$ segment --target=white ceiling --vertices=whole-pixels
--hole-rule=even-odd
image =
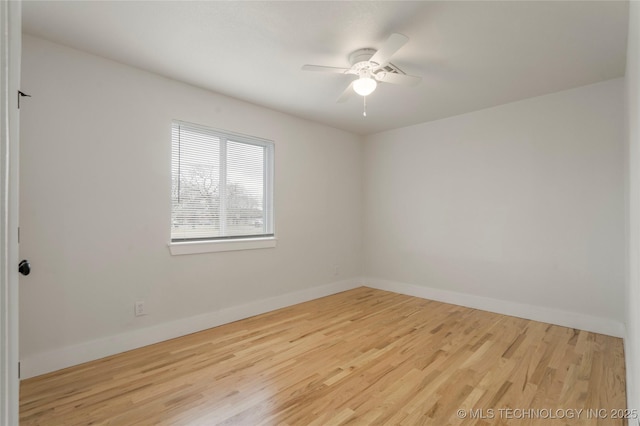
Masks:
[[[629,3],[620,1],[448,1],[444,2],[302,1],[295,2],[131,1],[27,1],[23,2],[23,27],[25,32],[233,97],[360,134],[368,134],[455,115],[526,98],[624,76]],[[354,76],[300,71],[302,64],[311,64],[348,67],[348,53],[363,47],[378,48],[392,32],[404,33],[411,40],[392,57],[392,62],[408,74],[423,76],[422,82],[417,88],[382,84],[367,100],[368,117],[362,117],[362,97],[354,96],[342,105],[335,101]]]

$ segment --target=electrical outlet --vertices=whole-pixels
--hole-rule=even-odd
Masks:
[[[134,305],[134,310],[135,316],[142,316],[147,314],[144,301],[136,301]]]

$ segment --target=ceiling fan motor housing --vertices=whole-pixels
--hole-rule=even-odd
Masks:
[[[366,77],[374,78],[379,81],[384,79],[387,73],[400,74],[406,74],[391,62],[387,63],[384,67],[380,67],[379,63],[368,60],[378,51],[376,49],[368,48],[363,48],[352,52],[349,56],[349,61],[352,65],[349,73],[357,75],[361,78]]]
[[[359,49],[353,52],[349,55],[349,61],[353,69],[358,70],[364,68],[370,68],[378,66],[380,64],[368,61],[377,51],[371,48],[362,48],[364,49]]]

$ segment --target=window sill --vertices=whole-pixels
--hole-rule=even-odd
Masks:
[[[181,255],[228,251],[247,250],[255,249],[272,248],[276,246],[276,238],[270,237],[266,238],[256,238],[231,240],[209,241],[169,242],[169,248],[172,255]]]

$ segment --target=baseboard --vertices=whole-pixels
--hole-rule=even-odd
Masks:
[[[21,358],[21,380],[102,358],[119,353],[200,331],[278,309],[356,288],[362,285],[362,279],[351,279],[289,293],[228,308],[213,312],[138,329],[116,335],[84,342],[69,346],[59,348]]]
[[[584,330],[619,337],[624,337],[624,324],[613,320],[571,312],[551,309],[543,307],[455,292],[410,284],[371,278],[356,278],[289,293],[228,308],[222,310],[129,331],[116,335],[79,343],[28,356],[21,358],[21,379],[25,379],[109,356],[232,322],[278,309],[356,288],[363,285],[382,290],[479,309],[502,314]]]
[[[625,334],[625,328],[623,323],[614,320],[567,311],[557,310],[544,307],[462,293],[422,286],[372,278],[364,278],[364,285],[368,287],[463,306],[516,317],[548,323],[622,338]]]

